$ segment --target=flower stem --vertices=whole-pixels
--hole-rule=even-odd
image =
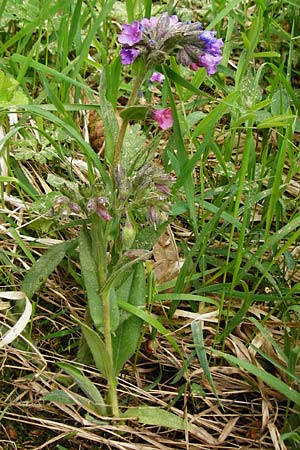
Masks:
[[[114,370],[113,363],[113,353],[111,333],[110,309],[109,290],[105,289],[102,294],[103,313],[104,325],[104,337],[106,350],[109,357],[112,369]],[[118,417],[119,415],[118,399],[117,394],[117,381],[116,377],[113,371],[108,378],[109,391],[109,395],[113,417]]]
[[[115,149],[114,155],[113,170],[116,166],[120,160],[121,156],[122,148],[127,128],[129,122],[128,119],[123,119],[119,132],[118,138]],[[127,103],[127,108],[134,105],[137,96],[145,75],[145,71],[144,66],[138,69],[138,73],[134,83],[132,91]]]

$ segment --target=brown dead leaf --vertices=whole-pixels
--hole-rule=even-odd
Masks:
[[[158,284],[164,283],[173,279],[177,276],[181,266],[183,262],[179,259],[178,251],[174,237],[172,232],[171,227],[168,227],[162,235],[154,246],[153,251],[154,262],[153,266],[153,270],[156,276],[156,280]]]

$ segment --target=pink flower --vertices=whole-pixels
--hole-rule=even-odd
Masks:
[[[170,108],[166,108],[164,109],[158,109],[153,111],[152,114],[153,119],[158,122],[159,126],[164,130],[170,128],[173,124],[173,120],[171,110]]]

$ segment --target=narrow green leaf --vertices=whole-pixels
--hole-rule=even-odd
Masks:
[[[207,130],[213,131],[216,124],[227,111],[233,108],[234,101],[235,102],[241,93],[237,92],[232,92],[220,102],[218,106],[211,110],[211,111],[200,123],[193,132],[192,137],[197,139],[201,135],[207,133]]]
[[[106,84],[105,73],[103,72],[100,79],[99,93],[100,101],[99,108],[100,106],[100,114],[103,121],[105,132],[105,155],[107,162],[111,164],[113,163],[115,147],[118,139],[119,127],[114,108],[111,103],[107,100],[106,95]]]
[[[295,390],[277,377],[245,360],[242,360],[232,355],[229,355],[221,351],[216,350],[212,348],[212,352],[218,356],[225,358],[228,362],[236,366],[240,366],[242,368],[260,379],[291,401],[297,403],[295,404],[300,404],[300,393]]]
[[[23,281],[21,286],[21,290],[29,297],[27,298],[32,298],[33,294],[37,291],[61,262],[68,252],[74,249],[78,244],[77,240],[70,240],[57,244],[53,245],[49,250],[36,261],[26,274]]]
[[[277,58],[281,57],[281,54],[275,51],[269,51],[265,52],[257,52],[253,54],[253,57],[258,58],[264,58],[268,57],[273,58]]]
[[[257,128],[261,129],[265,128],[280,127],[285,127],[289,126],[295,119],[297,117],[291,114],[281,114],[283,115],[272,116],[268,118],[257,124]]]
[[[220,406],[222,407],[222,404],[218,396],[215,386],[214,381],[211,375],[205,349],[202,329],[200,321],[192,321],[191,325],[193,340],[195,346],[195,350],[200,363],[200,365],[204,372],[206,378],[210,385],[212,390],[216,397]]]
[[[138,317],[149,324],[160,332],[169,342],[183,359],[183,355],[175,339],[170,335],[170,331],[163,326],[160,321],[155,318],[148,312],[143,310],[136,306],[130,304],[122,300],[118,300],[118,304],[121,308]]]

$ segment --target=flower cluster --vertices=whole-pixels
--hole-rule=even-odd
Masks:
[[[202,30],[202,26],[199,22],[193,23],[179,21],[176,15],[170,16],[165,12],[159,17],[144,18],[140,21],[133,21],[132,24],[124,24],[118,38],[119,43],[123,45],[120,54],[121,60],[124,65],[130,65],[137,57],[144,57],[148,66],[164,63],[170,55],[174,55],[179,63],[194,70],[204,66],[209,76],[217,72],[217,65],[222,61],[222,53],[221,49],[223,45],[222,39],[217,39],[215,31]]]
[[[118,165],[115,170],[115,177],[117,190],[120,203],[119,210],[130,212],[134,209],[141,216],[146,216],[155,229],[161,220],[162,212],[168,213],[171,208],[171,204],[169,200],[171,193],[171,187],[174,181],[171,175],[167,174],[159,167],[147,163],[135,172],[132,176],[128,177],[124,168]]]

